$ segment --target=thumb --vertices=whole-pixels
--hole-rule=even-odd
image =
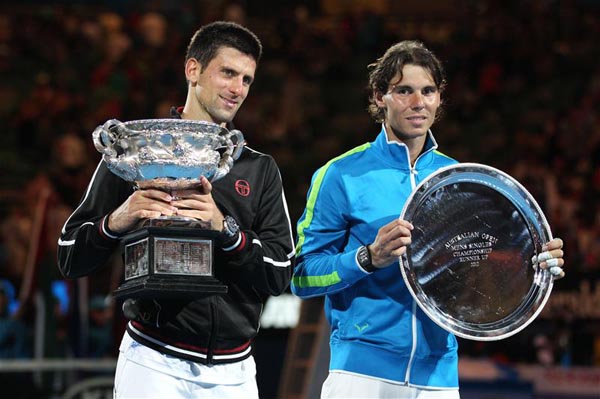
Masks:
[[[211,193],[212,189],[212,185],[210,181],[204,176],[201,176],[200,181],[202,188],[202,190],[204,194],[208,194]]]

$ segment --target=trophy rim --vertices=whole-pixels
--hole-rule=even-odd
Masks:
[[[537,268],[535,272],[527,294],[513,312],[498,321],[490,323],[473,323],[461,321],[441,311],[429,300],[412,274],[411,262],[406,251],[399,259],[399,267],[404,281],[411,295],[421,310],[433,321],[443,329],[460,337],[478,341],[493,341],[507,338],[521,331],[535,320],[544,307],[551,293],[553,285],[553,277],[549,271]],[[475,174],[484,174],[489,178],[495,178],[501,183],[514,186],[522,202],[517,204],[515,199],[500,191],[501,187],[472,180],[467,177],[460,182],[477,183],[482,184],[493,189],[506,198],[519,212],[526,221],[528,228],[536,227],[524,213],[522,207],[529,205],[536,219],[540,241],[548,241],[552,239],[552,234],[547,220],[538,203],[525,187],[514,178],[506,173],[491,166],[477,163],[457,163],[439,169],[419,183],[411,193],[406,201],[399,218],[410,221],[412,215],[418,205],[414,201],[420,197],[427,197],[422,193],[432,186],[438,188],[445,185],[443,179],[453,175],[470,173]],[[541,246],[546,242],[534,242],[536,253],[541,252]],[[436,187],[435,183],[436,179],[440,181]],[[453,181],[448,184],[457,182]]]
[[[221,130],[221,133],[225,133],[229,132],[229,129],[216,123],[208,121],[200,120],[186,119],[164,118],[149,118],[147,119],[140,119],[124,121],[118,121],[123,125],[131,132],[130,135],[136,134],[140,134],[144,131],[140,130],[132,129],[129,127],[135,125],[151,124],[155,125],[159,124],[163,124],[198,126],[209,126],[209,127]],[[188,133],[194,133],[193,131]]]

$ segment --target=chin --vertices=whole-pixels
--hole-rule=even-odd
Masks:
[[[412,130],[405,133],[403,132],[394,131],[393,134],[399,139],[403,141],[408,140],[416,139],[422,137],[426,135],[428,130],[422,131],[421,130],[417,131]]]
[[[213,122],[217,124],[225,124],[230,123],[233,119],[233,117],[226,116],[214,116],[213,118]]]
[[[224,122],[231,122],[234,118],[237,112],[237,109],[236,111],[228,112],[226,112],[220,115],[220,119]]]

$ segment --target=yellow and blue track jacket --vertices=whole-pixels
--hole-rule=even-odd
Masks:
[[[308,194],[306,208],[297,226],[298,238],[296,249],[297,262],[291,286],[294,294],[303,298],[325,295],[325,313],[331,326],[330,346],[331,350],[330,371],[345,371],[418,387],[439,388],[458,388],[457,343],[455,336],[439,327],[417,306],[405,284],[399,267],[394,265],[369,273],[360,267],[357,258],[357,249],[374,241],[379,229],[399,216],[407,199],[418,183],[437,170],[457,162],[438,151],[434,136],[429,131],[424,150],[411,168],[408,149],[404,144],[387,140],[384,128],[374,141],[357,147],[330,161],[314,173]]]

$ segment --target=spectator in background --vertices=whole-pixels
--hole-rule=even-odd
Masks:
[[[16,308],[18,307],[17,298],[15,298],[15,289],[9,281],[5,280],[0,280],[0,359],[8,359],[25,358],[30,356],[29,347],[27,340],[30,338],[25,324],[15,317]]]
[[[15,289],[9,281],[0,279],[0,362],[7,359],[14,360],[28,358],[32,356],[31,346],[32,332],[25,323],[21,321],[18,312],[19,303],[15,296]],[[3,397],[33,399],[43,397],[43,394],[36,389],[33,383],[31,374],[25,373],[0,373],[0,382]]]
[[[91,357],[105,357],[112,356],[111,350],[113,343],[113,338],[112,333],[114,318],[114,313],[111,298],[107,296],[95,295],[89,300],[89,316],[90,320],[89,333],[90,337],[89,344],[89,353]]]

